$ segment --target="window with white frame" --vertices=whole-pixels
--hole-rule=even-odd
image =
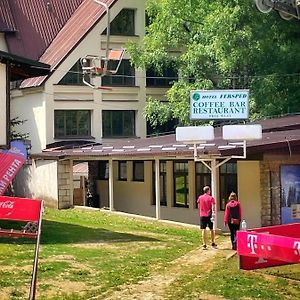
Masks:
[[[102,118],[103,138],[131,137],[135,136],[135,110],[102,110]]]
[[[54,110],[54,134],[55,138],[87,138],[91,137],[91,110]]]
[[[101,85],[104,86],[131,86],[129,87],[135,86],[135,70],[134,66],[131,65],[130,60],[123,59],[120,65],[117,73],[113,75],[107,75],[102,77],[102,81]],[[108,65],[108,69],[114,70],[119,62],[120,61],[110,61]]]
[[[83,80],[83,76],[82,69],[79,59],[59,82],[58,84],[61,85],[84,85]]]

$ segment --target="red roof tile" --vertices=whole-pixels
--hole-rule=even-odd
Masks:
[[[10,9],[10,1],[8,0],[2,0],[0,3],[0,31],[4,32],[8,32],[12,31],[12,32],[16,30],[16,27],[13,16]]]
[[[6,39],[9,51],[14,54],[35,60],[38,60],[42,54],[65,24],[83,0],[49,0],[45,1],[37,0],[20,0],[16,1],[1,1],[1,10],[4,19],[9,19],[13,16],[11,23],[15,25],[16,33],[6,35]]]

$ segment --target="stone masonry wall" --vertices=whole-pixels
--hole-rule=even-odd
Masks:
[[[58,208],[61,209],[65,208],[69,208],[73,206],[73,190],[72,169],[72,163],[73,162],[65,160],[67,161],[59,161],[58,164]]]
[[[299,164],[299,159],[292,160],[278,160],[262,161],[260,165],[260,173],[261,183],[260,181],[261,191],[262,207],[261,218],[262,226],[278,225],[281,224],[281,209],[280,205],[281,195],[280,170],[280,166],[283,164]]]

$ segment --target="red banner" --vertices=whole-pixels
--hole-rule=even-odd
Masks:
[[[0,150],[0,195],[3,195],[7,188],[14,178],[19,170],[25,162],[27,158],[27,154],[25,144],[21,141],[12,141],[10,150]]]
[[[38,222],[40,218],[41,205],[42,201],[41,200],[37,200],[25,198],[13,197],[4,196],[0,196],[0,220],[1,220],[28,221],[34,222]]]
[[[237,250],[240,257],[240,268],[243,269],[248,270],[273,266],[277,266],[287,264],[300,263],[300,223],[292,224],[275,226],[252,229],[249,231],[237,231]]]

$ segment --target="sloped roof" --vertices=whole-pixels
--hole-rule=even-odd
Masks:
[[[104,143],[101,145],[92,145],[69,149],[57,149],[44,151],[43,153],[34,155],[35,158],[56,158],[67,157],[87,159],[94,157],[105,159],[112,158],[110,157],[121,159],[135,158],[152,159],[156,157],[164,157],[165,159],[178,157],[185,158],[189,158],[193,157],[193,149],[192,145],[186,145],[176,141],[176,136],[174,134],[162,136],[140,139],[131,139],[119,141],[111,143]],[[288,116],[254,122],[262,125],[263,131],[263,135],[261,140],[251,141],[247,142],[247,155],[260,155],[266,152],[271,153],[282,153],[292,155],[300,152],[300,114],[293,116]],[[198,154],[202,156],[217,156],[242,155],[242,149],[238,146],[233,149],[225,149],[222,147],[228,145],[228,142],[222,139],[222,129],[219,127],[215,129],[215,139],[212,143],[204,145],[198,145]],[[292,129],[283,129],[291,125],[295,126]],[[271,126],[274,129],[270,130]]]
[[[16,27],[15,22],[13,17],[12,12],[10,8],[10,1],[8,0],[2,0],[0,3],[0,32],[14,32],[16,31]]]
[[[54,70],[85,36],[105,14],[105,9],[92,0],[83,0],[82,4],[78,8],[66,23],[65,25],[56,36],[40,58],[40,61],[51,65],[51,70]],[[21,88],[37,86],[41,85],[45,81],[47,77],[33,78],[25,81],[21,84]],[[107,5],[110,7],[118,0],[106,0]]]
[[[1,29],[4,31],[11,31],[14,33],[6,34],[6,40],[9,52],[13,54],[28,58],[34,60],[39,60],[40,57],[69,19],[74,12],[82,2],[83,0],[29,0],[20,0],[16,1],[6,0],[2,0],[0,3],[0,24],[2,24]]]

